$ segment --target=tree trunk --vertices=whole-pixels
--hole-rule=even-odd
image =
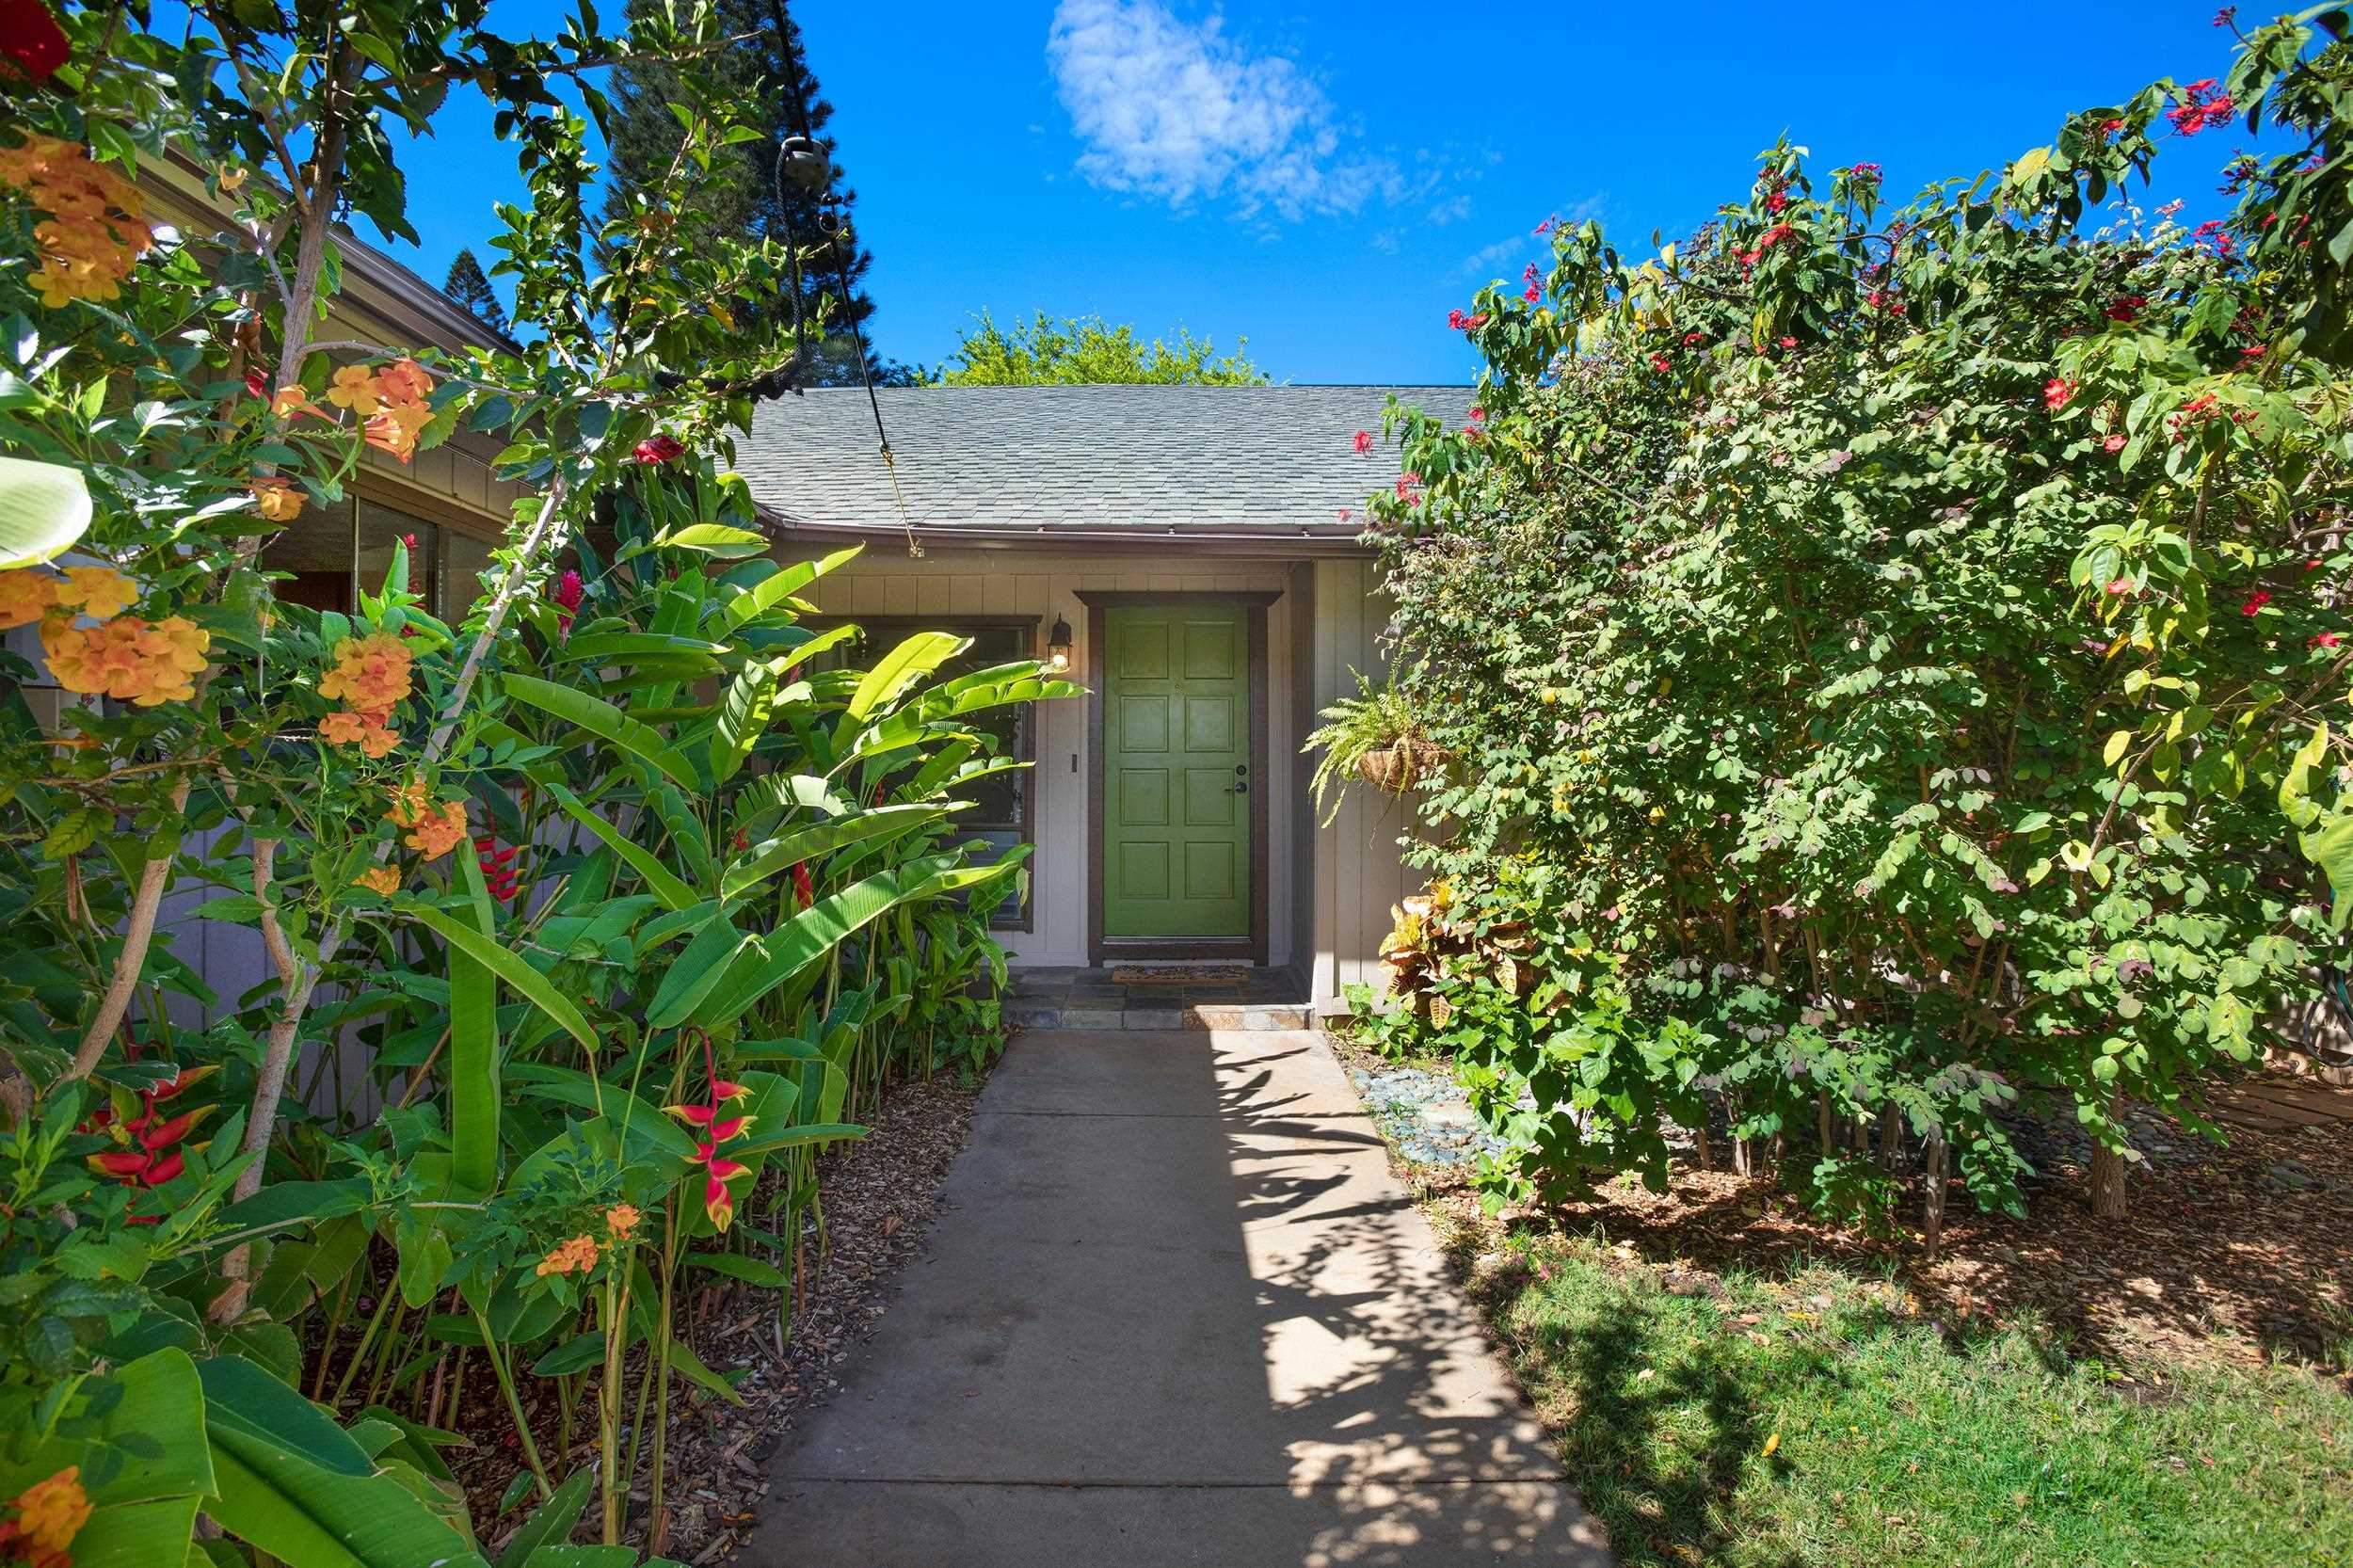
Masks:
[[[1941,1128],[1931,1130],[1927,1137],[1924,1219],[1924,1240],[1929,1258],[1933,1261],[1939,1256],[1946,1199],[1948,1150],[1943,1132]]]
[[[1882,1108],[1879,1120],[1878,1137],[1879,1144],[1879,1158],[1882,1170],[1892,1175],[1897,1169],[1902,1146],[1902,1118],[1896,1106],[1891,1104]]]
[[[2122,1154],[2103,1144],[2095,1144],[2090,1166],[2091,1206],[2094,1217],[2120,1221],[2127,1216],[2129,1208],[2126,1176],[2126,1161]],[[2111,1096],[2109,1111],[2110,1118],[2121,1122],[2122,1099],[2120,1094]]]

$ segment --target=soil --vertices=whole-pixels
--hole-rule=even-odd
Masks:
[[[840,1388],[839,1372],[887,1315],[897,1271],[918,1254],[937,1207],[937,1192],[965,1140],[978,1089],[943,1077],[895,1088],[879,1110],[864,1118],[869,1134],[820,1168],[820,1189],[830,1250],[811,1273],[807,1300],[789,1317],[776,1291],[739,1286],[708,1288],[682,1301],[680,1331],[712,1371],[740,1373],[740,1407],[709,1397],[682,1383],[674,1384],[665,1471],[669,1522],[659,1554],[692,1565],[725,1561],[750,1537],[767,1484],[765,1460],[806,1412],[823,1405]],[[450,1456],[478,1525],[493,1557],[531,1510],[529,1501],[502,1516],[498,1505],[519,1468],[504,1409],[485,1408],[472,1457]],[[584,1415],[573,1452],[558,1454],[549,1435],[558,1429],[552,1400],[532,1411],[548,1469],[559,1479],[596,1460],[593,1415]],[[645,1543],[646,1465],[641,1465],[625,1538]],[[594,1540],[594,1498],[576,1539]],[[763,1193],[743,1212],[757,1217],[773,1194]],[[633,1392],[640,1368],[633,1358],[627,1374]]]
[[[1891,1276],[1935,1320],[1953,1327],[2033,1313],[2061,1335],[2073,1352],[2125,1368],[2155,1368],[2191,1361],[2301,1363],[2353,1385],[2353,1092],[2270,1068],[2220,1094],[2213,1112],[2229,1140],[2220,1145],[2154,1112],[2136,1112],[2137,1141],[2151,1156],[2129,1173],[2129,1218],[2102,1222],[2089,1210],[2089,1147],[2065,1118],[2043,1113],[2021,1132],[2040,1173],[2027,1184],[2025,1218],[1976,1212],[1956,1187],[1939,1259],[1929,1260],[1915,1233],[1882,1239],[1816,1220],[1769,1178],[1679,1167],[1666,1193],[1651,1193],[1631,1178],[1609,1184],[1594,1202],[1543,1213],[1481,1214],[1469,1166],[1397,1161],[1401,1175],[1456,1233],[1533,1229],[1597,1236],[1690,1288],[1705,1289],[1725,1271],[1792,1272],[1824,1260]],[[1394,1064],[1336,1040],[1346,1064],[1369,1073],[1395,1072]]]

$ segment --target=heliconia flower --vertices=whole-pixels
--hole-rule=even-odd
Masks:
[[[1358,429],[1353,437],[1353,451],[1358,455],[1368,455],[1372,450],[1373,439],[1368,430]]]
[[[791,873],[795,893],[800,908],[806,910],[815,904],[815,896],[811,875],[805,861],[793,863]]]
[[[686,449],[682,443],[665,435],[659,435],[640,441],[633,447],[630,461],[638,464],[655,464],[668,462],[683,455]]]

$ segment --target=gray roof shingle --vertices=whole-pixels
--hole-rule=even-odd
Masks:
[[[1382,413],[1390,392],[1455,425],[1463,423],[1474,392],[1470,387],[1096,385],[882,389],[877,393],[911,520],[926,533],[1033,531],[1280,537],[1353,536],[1360,527],[1365,499],[1398,479],[1398,452],[1379,442]],[[760,405],[751,434],[738,440],[738,465],[758,502],[790,524],[826,528],[896,529],[899,520],[864,390],[819,389]],[[1360,428],[1375,435],[1371,453],[1357,455],[1352,438]]]

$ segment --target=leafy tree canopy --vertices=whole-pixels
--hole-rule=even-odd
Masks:
[[[1040,311],[1030,320],[1001,328],[987,312],[982,312],[948,361],[931,379],[942,385],[1147,384],[1263,385],[1270,379],[1247,356],[1245,338],[1231,355],[1219,355],[1213,343],[1179,327],[1174,344],[1157,337],[1145,343],[1131,325],[1110,325],[1099,315],[1054,318]]]

